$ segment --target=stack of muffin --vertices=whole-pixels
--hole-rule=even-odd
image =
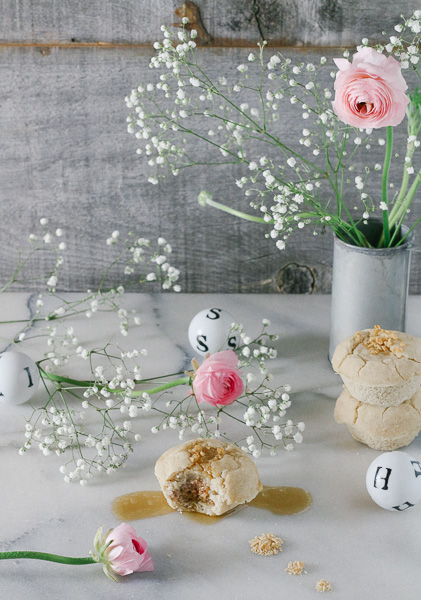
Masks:
[[[421,339],[401,332],[383,330],[377,325],[372,329],[367,329],[350,336],[338,345],[332,358],[332,366],[341,377],[344,383],[344,390],[337,400],[334,415],[337,422],[345,424],[354,438],[374,449],[389,451],[406,446],[412,442],[421,429]]]

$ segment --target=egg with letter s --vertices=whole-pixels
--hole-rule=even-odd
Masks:
[[[234,319],[230,313],[220,308],[209,308],[201,311],[194,316],[190,323],[188,330],[188,335],[189,341],[193,349],[201,355],[212,354],[219,351],[230,349],[235,350],[239,344],[239,340],[238,336],[230,332]]]
[[[15,405],[21,404],[32,398],[37,391],[40,377],[38,368],[34,361],[24,353],[13,351],[6,351],[0,354],[0,404]]]
[[[390,511],[401,512],[413,507],[421,498],[421,462],[401,451],[385,452],[377,457],[370,465],[367,471],[366,478],[366,484],[368,493],[376,504],[385,509]]]

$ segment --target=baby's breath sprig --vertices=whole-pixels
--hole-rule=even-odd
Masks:
[[[162,25],[163,39],[153,44],[156,52],[150,63],[151,70],[160,73],[131,91],[126,98],[126,105],[132,111],[127,118],[128,130],[138,141],[137,153],[144,156],[152,171],[148,181],[156,186],[169,170],[176,177],[180,170],[197,165],[215,166],[232,164],[243,168],[243,174],[234,182],[243,192],[249,205],[258,214],[250,214],[216,201],[209,192],[199,193],[199,202],[247,220],[268,225],[266,237],[273,239],[278,249],[283,251],[291,233],[309,227],[315,235],[329,227],[341,239],[359,246],[370,246],[363,227],[371,216],[384,221],[385,236],[380,239],[379,246],[404,243],[395,236],[408,212],[421,178],[413,163],[414,150],[419,145],[417,120],[418,92],[411,94],[411,108],[408,112],[408,145],[404,163],[404,177],[399,192],[393,192],[394,182],[388,183],[389,158],[383,167],[373,160],[372,145],[385,146],[386,158],[391,156],[391,125],[385,139],[381,131],[347,125],[332,109],[333,85],[325,85],[319,69],[327,70],[327,59],[322,55],[318,63],[295,61],[278,52],[266,59],[265,41],[237,67],[230,82],[225,76],[215,78],[203,68],[195,51],[196,32],[186,27],[176,33]],[[412,68],[421,78],[418,70],[421,44],[421,11],[417,11],[395,27],[397,34],[373,48],[397,57],[402,69]],[[304,123],[296,131],[297,143],[291,142],[294,133],[289,129],[287,138],[280,135],[277,124],[286,104],[293,105],[301,114]],[[369,190],[371,179],[382,193],[380,198],[373,197]],[[349,187],[356,201],[348,207],[346,192]],[[368,39],[363,39],[359,51],[369,45]],[[342,56],[347,60],[351,53],[345,49]],[[332,69],[330,76],[335,80],[338,71]],[[388,187],[394,197],[388,200]]]
[[[276,351],[269,344],[278,337],[268,331],[270,321],[264,318],[261,332],[253,338],[245,333],[242,324],[233,324],[232,329],[243,341],[236,352],[238,356],[244,360],[244,350],[250,348],[250,354],[240,365],[251,369],[245,376],[246,383],[243,395],[230,406],[204,406],[196,400],[193,383],[194,373],[175,373],[148,379],[142,378],[142,357],[147,354],[146,349],[124,351],[121,347],[108,344],[102,348],[75,348],[73,354],[86,362],[91,376],[84,381],[53,373],[54,359],[47,357],[38,363],[42,384],[49,398],[42,406],[34,410],[26,425],[26,442],[20,450],[21,454],[36,446],[46,456],[53,454],[64,457],[60,470],[66,482],[78,482],[84,486],[97,473],[111,474],[125,465],[137,442],[141,441],[145,414],[157,416],[151,430],[154,434],[177,428],[180,441],[188,434],[204,437],[221,437],[241,445],[257,459],[266,449],[274,456],[278,448],[292,449],[294,443],[301,443],[304,424],[281,420],[291,403],[288,393],[291,386],[284,385],[273,388],[265,361],[276,357]],[[236,435],[237,426],[245,427],[245,433]],[[258,371],[259,375],[253,375],[253,368]]]
[[[33,246],[24,257],[20,257],[16,268],[11,278],[3,287],[0,293],[13,290],[13,286],[22,282],[27,282],[33,261],[38,260],[41,253],[49,269],[46,276],[35,282],[39,290],[29,319],[0,321],[0,325],[15,323],[22,323],[22,327],[15,335],[13,341],[16,344],[35,337],[45,337],[50,348],[47,356],[55,367],[65,364],[73,352],[74,347],[80,348],[73,327],[66,327],[66,321],[70,318],[83,314],[89,319],[96,313],[110,312],[117,315],[120,333],[127,336],[130,325],[140,325],[140,316],[134,311],[130,312],[125,309],[125,291],[147,285],[160,285],[163,290],[172,290],[178,292],[182,289],[178,283],[180,271],[170,263],[172,251],[171,245],[161,236],[154,244],[150,239],[136,236],[132,231],[123,240],[119,231],[114,231],[106,241],[106,245],[111,247],[114,254],[95,289],[88,289],[83,297],[76,300],[70,299],[58,291],[59,285],[60,269],[64,262],[63,254],[67,244],[60,239],[66,234],[62,228],[56,229],[54,234],[50,232],[48,218],[40,219],[41,233],[29,235],[29,241]],[[117,272],[121,282],[114,286],[110,285],[109,280]],[[50,369],[52,365],[47,365],[46,370]]]
[[[262,319],[262,331],[253,339],[244,332],[243,324],[234,323],[231,328],[231,334],[239,335],[240,343],[235,351],[239,357],[239,367],[248,367],[253,361],[259,364],[261,374],[267,374],[266,360],[276,358],[277,352],[275,348],[270,344],[280,338],[277,334],[269,333],[268,330],[271,324],[268,318]]]

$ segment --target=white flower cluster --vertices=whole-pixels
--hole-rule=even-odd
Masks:
[[[172,253],[172,247],[164,238],[159,237],[157,241],[157,249],[153,251],[150,239],[141,237],[137,239],[132,232],[128,236],[123,242],[124,274],[128,276],[135,274],[137,278],[140,276],[140,283],[149,282],[158,282],[164,290],[173,289],[176,293],[181,291],[180,285],[176,284],[180,276],[180,271],[169,263],[169,257]],[[120,241],[120,232],[115,230],[107,240],[108,245],[117,246]],[[152,270],[141,274],[138,272],[141,265],[150,266]]]
[[[292,451],[294,443],[299,444],[303,441],[302,432],[306,428],[303,422],[295,424],[289,419],[285,422],[281,422],[291,404],[289,393],[291,386],[285,385],[275,391],[263,385],[260,389],[255,391],[243,416],[246,426],[254,428],[255,434],[246,438],[246,444],[241,448],[246,452],[252,454],[254,458],[260,458],[263,447],[269,448],[271,456],[275,456],[280,444],[286,451]],[[256,436],[258,441],[256,446]]]
[[[388,41],[382,44],[375,45],[375,48],[380,52],[386,51],[387,53],[396,57],[400,62],[402,69],[416,68],[419,62],[420,58],[421,28],[421,10],[416,10],[411,17],[407,18],[401,15],[402,22],[396,25],[394,29],[400,35],[395,35],[389,36]],[[357,48],[362,48],[368,45],[369,42],[367,38],[363,38],[361,45]],[[386,32],[383,32],[383,36],[387,36]]]
[[[236,323],[232,324],[230,335],[238,335],[240,339],[240,343],[237,349],[237,353],[239,357],[239,368],[247,367],[253,363],[258,365],[262,375],[267,375],[267,370],[266,361],[276,358],[277,352],[275,348],[271,346],[271,343],[277,340],[279,335],[268,333],[268,328],[271,324],[268,318],[262,319],[262,329],[259,335],[253,339],[245,332],[242,324]]]
[[[259,213],[256,217],[243,213],[243,218],[267,224],[271,229],[265,236],[272,239],[281,251],[292,232],[309,226],[316,236],[320,227],[329,227],[348,241],[347,221],[340,216],[344,209],[344,186],[353,181],[347,178],[347,171],[355,171],[354,163],[365,165],[364,171],[355,181],[360,201],[353,209],[361,213],[352,218],[365,220],[380,208],[378,200],[371,198],[366,186],[369,173],[376,176],[381,187],[376,165],[371,165],[372,152],[363,157],[364,150],[369,151],[374,143],[385,144],[378,131],[360,130],[344,125],[332,111],[333,85],[324,87],[319,69],[326,68],[327,58],[322,56],[319,65],[309,62],[294,63],[279,52],[266,59],[263,44],[236,68],[233,82],[222,76],[215,80],[201,67],[195,52],[194,36],[185,29],[175,34],[163,25],[164,40],[154,43],[156,54],[151,61],[151,69],[159,73],[159,80],[143,83],[126,97],[126,105],[132,112],[127,119],[128,129],[139,141],[138,154],[146,155],[148,164],[154,170],[148,181],[156,185],[168,169],[176,176],[182,168],[198,165],[242,165],[245,173],[235,181],[242,190],[250,206]],[[420,11],[415,11],[414,15],[397,28],[400,37],[392,36],[388,43],[377,47],[398,57],[403,68],[416,67],[419,60],[420,38]],[[285,111],[285,103],[294,104],[301,113],[304,125],[297,133],[297,144],[290,143],[291,131],[286,142],[277,135],[276,123]],[[408,148],[405,163],[406,175],[415,175],[412,159],[413,146]],[[414,126],[409,137],[414,136],[417,143],[418,128]],[[329,74],[335,79],[337,71],[333,70]],[[349,51],[344,51],[344,58],[350,57]],[[361,46],[369,44],[365,38]],[[413,38],[405,39],[410,32]]]
[[[165,290],[182,291],[179,283],[180,271],[168,262],[172,251],[171,245],[161,236],[154,245],[147,239],[129,233],[126,239],[122,240],[119,231],[114,231],[105,243],[119,252],[112,260],[96,290],[88,289],[83,299],[73,300],[64,300],[55,293],[59,275],[59,269],[63,263],[62,251],[64,242],[54,243],[55,238],[62,238],[64,234],[63,229],[56,229],[54,236],[47,231],[48,219],[41,219],[42,235],[30,234],[30,242],[35,245],[21,263],[8,283],[4,286],[3,291],[7,291],[30,266],[38,253],[45,251],[45,244],[54,261],[53,271],[46,277],[45,291],[38,294],[32,316],[15,337],[15,343],[24,342],[33,326],[37,327],[36,335],[46,337],[49,350],[46,355],[50,362],[44,368],[48,371],[67,363],[78,343],[74,330],[65,326],[64,319],[82,313],[90,320],[96,313],[111,312],[117,316],[121,335],[127,336],[131,325],[140,325],[140,316],[134,311],[128,311],[125,307],[125,291],[132,286],[158,284]],[[105,287],[112,266],[114,275],[119,268],[118,276],[125,282],[112,287]],[[86,358],[88,350],[77,348],[77,354]]]
[[[63,257],[61,253],[66,250],[67,246],[66,242],[60,240],[64,234],[63,230],[61,228],[57,228],[54,234],[50,232],[48,227],[49,223],[49,219],[45,217],[40,219],[40,224],[42,228],[41,234],[31,233],[29,236],[29,241],[36,246],[35,247],[27,258],[25,262],[29,260],[37,252],[42,249],[42,245],[47,245],[50,251],[54,253],[56,258],[54,267],[52,272],[49,273],[46,278],[46,283],[47,287],[50,292],[55,292],[58,278],[58,272],[64,261]]]
[[[280,446],[290,451],[294,442],[300,443],[303,424],[281,421],[291,403],[289,395],[290,385],[284,385],[274,388],[269,384],[272,378],[267,369],[266,361],[276,356],[276,351],[269,343],[278,337],[268,332],[269,320],[264,318],[261,332],[253,339],[245,333],[242,324],[233,324],[232,329],[243,342],[237,350],[242,368],[250,367],[245,377],[245,389],[242,397],[229,406],[199,405],[192,391],[190,373],[171,383],[165,376],[152,380],[142,380],[141,358],[147,354],[146,349],[123,350],[118,346],[107,345],[103,348],[89,349],[78,344],[73,327],[68,328],[63,338],[72,348],[65,356],[50,352],[49,364],[56,366],[67,363],[72,354],[85,360],[90,369],[90,379],[80,381],[60,376],[43,366],[40,371],[44,386],[49,392],[48,402],[35,411],[26,426],[26,442],[20,450],[21,455],[32,448],[38,448],[45,456],[56,455],[66,459],[59,468],[66,482],[78,482],[84,486],[97,473],[112,474],[119,468],[124,466],[136,443],[142,440],[142,416],[149,414],[156,416],[156,420],[150,431],[155,434],[168,430],[177,430],[180,441],[187,435],[228,439],[241,445],[251,436],[259,440],[259,447],[250,443],[246,449],[257,459],[265,449],[273,456]],[[236,425],[241,424],[250,431],[237,441],[227,424]],[[56,340],[55,326],[50,328],[50,340]],[[253,374],[254,366],[260,374]]]

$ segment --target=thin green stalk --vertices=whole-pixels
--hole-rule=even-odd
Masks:
[[[393,127],[388,125],[387,130],[387,135],[386,148],[383,172],[382,183],[382,200],[386,205],[388,207],[388,178],[393,146]],[[390,236],[389,219],[388,208],[383,210],[383,219],[384,241],[384,246],[389,248],[390,242]]]
[[[76,388],[81,387],[86,388],[95,385],[100,389],[105,389],[111,393],[120,394],[125,393],[125,390],[121,389],[114,389],[110,388],[106,385],[101,385],[94,381],[86,380],[78,380],[51,373],[48,373],[39,366],[39,370],[42,378],[58,383],[63,383],[75,386]],[[185,376],[177,379],[146,390],[142,390],[132,391],[131,396],[134,397],[139,396],[145,393],[150,394],[154,394],[181,385],[189,385],[191,381],[191,376]],[[144,383],[144,381],[137,381],[136,384]]]
[[[400,208],[396,213],[393,220],[393,224],[404,216],[411,203],[419,185],[421,181],[421,171],[419,171],[412,184],[404,199],[401,204]]]
[[[403,201],[405,197],[408,185],[409,179],[409,175],[406,166],[404,166],[404,171],[401,186],[397,198],[391,211],[389,217],[389,223],[390,229],[398,219],[397,215],[402,207]],[[407,156],[412,158],[413,150],[411,152],[407,150]],[[415,144],[411,143],[411,144],[414,149],[414,145]]]
[[[221,203],[219,203],[207,197],[206,201],[199,201],[203,205],[208,205],[228,213],[232,215],[249,221],[267,224],[269,223],[273,223],[273,220],[267,222],[263,217],[258,217],[241,212]]]
[[[68,557],[49,553],[30,551],[12,551],[10,552],[0,552],[0,560],[9,559],[33,559],[42,560],[64,564],[79,565],[94,564],[97,562],[91,557],[85,557],[81,558],[73,557]]]
[[[396,247],[397,247],[403,244],[408,237],[414,230],[416,227],[421,221],[421,217],[418,219],[417,219],[413,225],[408,231],[396,245]]]
[[[132,391],[131,396],[132,397],[140,396],[146,393],[150,395],[165,391],[174,387],[181,385],[190,385],[192,380],[191,376],[186,376],[175,380],[147,390],[142,390]]]

